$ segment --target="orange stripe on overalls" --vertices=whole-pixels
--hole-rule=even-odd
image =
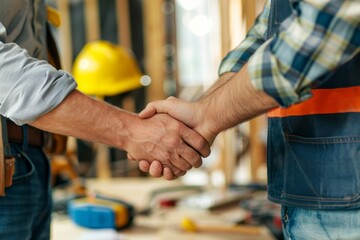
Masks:
[[[313,97],[301,103],[292,106],[287,108],[277,108],[273,110],[268,113],[268,117],[278,117],[299,116],[319,114],[329,114],[351,112],[360,112],[360,85],[355,87],[340,88],[330,89],[313,89],[312,91]]]

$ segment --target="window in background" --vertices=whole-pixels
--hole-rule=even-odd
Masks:
[[[221,60],[221,45],[220,28],[219,5],[219,1],[215,0],[175,0],[176,20],[176,32],[178,77],[180,88],[185,88],[201,86],[202,90],[211,85],[218,77],[217,71]]]

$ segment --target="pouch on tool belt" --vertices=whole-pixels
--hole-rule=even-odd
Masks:
[[[1,116],[0,119],[0,196],[5,196],[5,189],[6,187],[10,187],[12,184],[12,180],[15,170],[15,158],[11,156],[10,155],[11,152],[9,143],[8,143],[6,127],[6,122],[5,118]]]
[[[12,181],[14,173],[15,173],[15,159],[16,158],[12,157],[7,158],[6,156],[5,161],[5,187],[9,187],[11,186],[13,181]]]
[[[0,171],[1,171],[0,176],[0,196],[5,196],[5,189],[6,187],[10,187],[12,185],[12,181],[15,170],[15,158],[13,157],[4,157],[6,158],[1,158]]]

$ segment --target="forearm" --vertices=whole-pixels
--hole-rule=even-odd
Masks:
[[[124,148],[124,141],[122,137],[124,125],[131,120],[130,119],[135,118],[135,115],[114,107],[104,102],[96,100],[85,95],[76,90],[74,90],[64,101],[53,110],[29,124],[33,126],[47,131],[75,137],[94,142],[98,142],[120,148]]]
[[[211,129],[212,134],[217,134],[222,131],[232,127],[238,124],[249,120],[254,117],[264,113],[279,105],[276,101],[264,92],[255,89],[251,83],[248,75],[247,66],[246,64],[240,72],[235,75],[219,88],[211,94],[199,101],[200,107],[204,112],[204,116],[203,120],[206,124],[207,128]]]
[[[236,75],[236,73],[234,72],[227,72],[220,76],[218,80],[208,89],[206,91],[201,97],[200,99],[202,99],[206,98],[212,94],[218,89],[222,87],[223,85],[227,83],[227,81],[231,79],[232,77]]]

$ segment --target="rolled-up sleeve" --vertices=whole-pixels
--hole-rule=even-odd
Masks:
[[[75,80],[70,74],[60,70],[57,70],[45,61],[30,57],[26,51],[13,43],[6,43],[6,33],[5,28],[0,24],[0,110],[0,114],[10,119],[19,125],[30,122],[47,113],[60,104],[77,86]]]
[[[249,74],[254,87],[267,93],[279,102],[281,106],[286,107],[303,101],[311,97],[311,88],[320,84],[322,79],[333,72],[337,68],[351,59],[360,52],[360,1],[348,0],[332,0],[322,1],[309,0],[305,1],[296,1],[293,4],[294,11],[291,17],[285,20],[280,27],[278,34],[273,38],[264,43],[252,56],[249,61],[248,66]]]

